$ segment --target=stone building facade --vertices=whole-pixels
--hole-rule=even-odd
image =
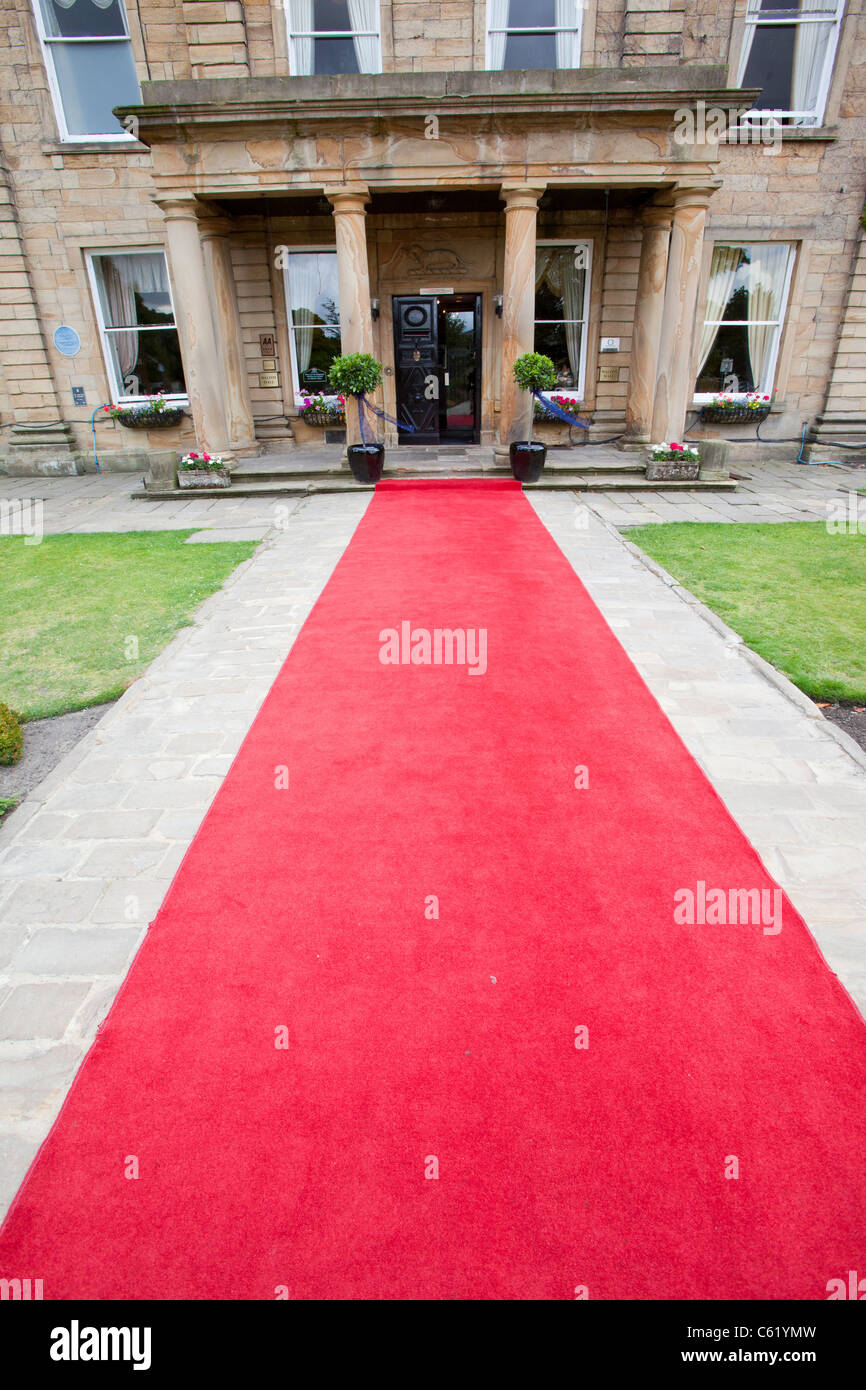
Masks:
[[[555,358],[561,396],[580,403],[589,439],[619,438],[626,446],[705,433],[694,413],[720,390],[740,400],[773,397],[759,445],[751,422],[726,427],[742,458],[765,456],[807,425],[811,439],[866,444],[866,266],[861,223],[866,185],[866,21],[859,0],[712,0],[244,0],[2,0],[0,171],[3,273],[0,295],[0,471],[56,473],[91,467],[95,442],[101,467],[141,471],[196,445],[234,459],[332,438],[303,404],[326,390],[328,363],[337,351],[373,351],[386,371],[378,401],[389,416],[411,426],[398,441],[505,444],[526,434],[529,402],[512,384],[511,363],[532,347]],[[160,390],[189,411],[175,428],[125,429],[101,407],[139,403]]]

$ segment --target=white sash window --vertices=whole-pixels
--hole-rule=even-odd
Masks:
[[[721,392],[737,395],[755,392],[771,397],[794,260],[794,246],[784,242],[768,242],[737,246],[718,244],[714,246],[705,314],[698,345],[698,366],[695,396],[699,401]]]
[[[487,44],[486,67],[492,70],[518,70],[572,68],[580,66],[582,11],[582,0],[487,0]]]
[[[381,54],[379,0],[286,0],[290,73],[297,76],[318,74],[377,73],[381,71]]]
[[[164,251],[143,249],[88,254],[87,260],[101,340],[114,402],[133,401],[163,392],[168,397],[184,400],[186,391],[175,315]]]
[[[823,118],[844,7],[844,0],[749,0],[745,34],[738,75],[738,85],[760,89],[761,93],[754,109],[771,113],[786,125],[819,126]]]
[[[285,287],[289,316],[294,387],[298,400],[319,395],[334,395],[329,383],[329,365],[341,352],[341,339],[337,261],[336,250],[332,248],[300,248],[289,251],[284,264]]]
[[[557,382],[553,394],[564,394],[575,400],[582,400],[584,391],[592,244],[588,242],[538,242],[536,249],[536,282],[534,350],[551,357],[557,372]]]
[[[112,107],[138,104],[140,96],[125,12],[122,0],[35,0],[36,19],[52,96],[62,140],[90,139],[129,141],[131,137],[112,113]]]

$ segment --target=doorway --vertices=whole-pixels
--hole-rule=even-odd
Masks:
[[[481,294],[470,293],[435,296],[407,296],[393,297],[397,419],[414,425],[414,432],[400,431],[400,443],[409,445],[479,443],[480,435],[481,333]]]

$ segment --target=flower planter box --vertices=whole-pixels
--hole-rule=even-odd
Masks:
[[[699,478],[700,460],[683,460],[655,460],[650,455],[646,467],[646,477],[648,481],[690,481]]]
[[[120,413],[113,416],[123,427],[134,429],[148,429],[168,428],[176,426],[183,420],[185,411],[181,408],[156,411],[147,411]]]
[[[744,406],[736,406],[729,408],[723,408],[711,406],[702,406],[700,413],[700,420],[704,423],[727,424],[758,424],[767,419],[770,413],[770,405],[751,408]]]
[[[190,489],[220,487],[229,487],[231,483],[231,475],[228,469],[186,469],[180,468],[177,473],[178,485],[181,489]]]
[[[345,415],[316,411],[302,411],[299,417],[303,422],[312,426],[337,429],[345,427]]]

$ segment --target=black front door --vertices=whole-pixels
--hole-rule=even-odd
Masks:
[[[479,441],[479,419],[481,295],[467,295],[394,297],[394,320],[397,418],[412,424],[415,431],[400,431],[401,444],[472,443]]]

